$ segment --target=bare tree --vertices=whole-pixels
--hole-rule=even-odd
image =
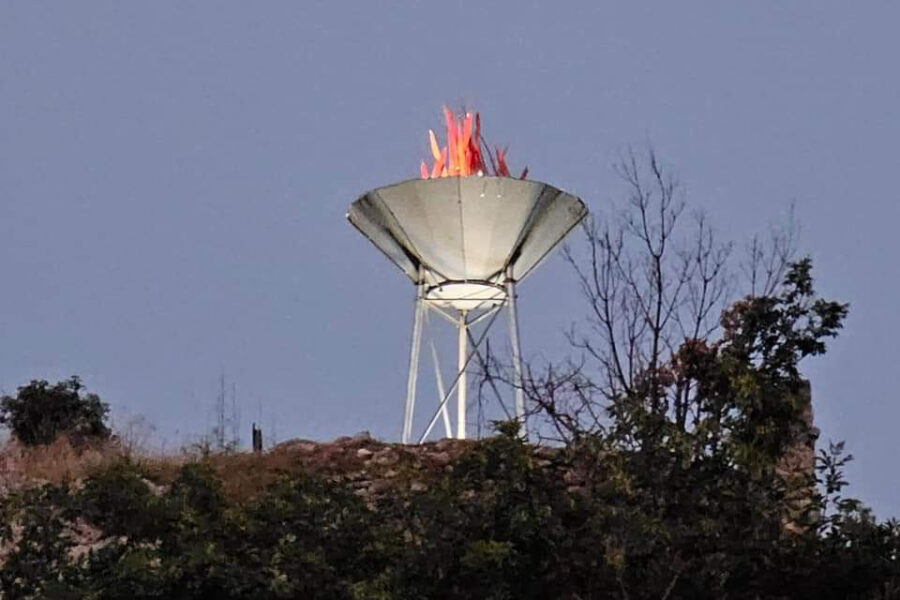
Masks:
[[[215,423],[209,432],[207,441],[210,447],[218,451],[233,451],[240,448],[240,435],[241,417],[236,394],[236,384],[232,383],[230,387],[231,402],[228,408],[228,389],[226,385],[226,378],[224,369],[220,372],[218,389],[213,409],[214,413]]]
[[[624,399],[641,399],[650,413],[671,419],[681,431],[692,427],[695,382],[688,376],[674,382],[672,368],[680,349],[714,343],[719,333],[721,315],[740,283],[746,283],[750,294],[771,294],[781,281],[794,253],[796,227],[792,219],[787,227],[772,230],[767,241],[756,236],[747,247],[748,255],[736,275],[731,268],[734,243],[719,241],[704,212],[687,213],[684,189],[650,148],[643,155],[630,150],[613,168],[625,185],[625,200],[617,211],[587,218],[582,225],[583,244],[564,246],[564,257],[574,272],[588,308],[586,321],[570,328],[569,341],[583,358],[560,365],[529,366],[524,386],[531,403],[551,424],[552,437],[568,441],[579,431],[599,430]]]
[[[799,229],[792,204],[790,208],[786,225],[771,225],[766,238],[756,234],[747,245],[745,258],[741,265],[741,271],[748,289],[749,294],[755,296],[770,296],[783,279],[787,267],[796,254],[796,246]]]

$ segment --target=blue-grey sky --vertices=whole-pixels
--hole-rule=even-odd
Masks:
[[[854,491],[883,515],[900,514],[900,478],[896,467],[899,381],[897,255],[900,79],[897,74],[899,5],[894,2],[521,2],[33,2],[8,0],[0,6],[0,386],[7,393],[32,378],[56,379],[78,373],[121,414],[142,414],[158,426],[161,438],[175,439],[206,430],[220,370],[236,385],[245,424],[258,417],[279,435],[325,439],[366,429],[388,440],[399,435],[413,292],[409,282],[343,220],[348,203],[366,189],[415,176],[429,127],[438,127],[442,103],[479,108],[492,138],[509,142],[513,165],[529,164],[532,176],[580,194],[595,211],[607,206],[623,189],[609,167],[626,146],[652,143],[684,183],[692,205],[705,208],[725,234],[741,240],[783,217],[792,201],[802,224],[801,248],[813,256],[820,291],[852,304],[846,330],[825,357],[807,364],[823,439],[845,439],[857,460],[850,471]],[[521,286],[522,333],[526,356],[559,356],[566,348],[560,331],[583,311],[567,268],[557,256]]]

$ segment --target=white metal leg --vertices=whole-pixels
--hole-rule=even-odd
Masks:
[[[467,311],[460,311],[460,316],[458,326],[458,361],[457,365],[458,371],[457,402],[457,439],[466,439],[466,404],[467,400],[466,396],[467,386],[466,374],[467,358],[467,334],[468,328],[466,320]]]
[[[514,381],[515,393],[515,413],[520,426],[520,433],[524,436],[528,436],[525,424],[525,415],[522,360],[516,302],[516,294],[515,283],[512,278],[508,278],[506,283],[507,291],[507,303],[509,330],[513,356]]]
[[[416,394],[416,390],[421,339],[422,325],[425,309],[425,305],[421,295],[421,286],[419,286],[414,313],[414,321],[410,352],[407,394],[402,435],[402,443],[409,443],[412,427]]]

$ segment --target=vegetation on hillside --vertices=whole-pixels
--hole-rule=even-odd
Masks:
[[[897,598],[900,531],[895,523],[879,523],[857,503],[840,498],[839,456],[824,455],[820,467],[821,483],[831,485],[827,496],[816,496],[806,530],[787,534],[782,527],[782,487],[773,480],[699,465],[677,469],[669,461],[648,472],[646,464],[598,447],[565,448],[551,454],[521,442],[509,433],[469,446],[450,469],[420,472],[415,485],[396,484],[372,493],[361,493],[349,476],[325,477],[297,466],[289,466],[250,496],[230,495],[224,489],[234,474],[213,459],[191,462],[164,474],[151,465],[125,460],[97,471],[82,481],[27,487],[9,495],[2,501],[4,556],[0,577],[3,598],[475,598]]]

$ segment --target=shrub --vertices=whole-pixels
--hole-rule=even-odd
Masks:
[[[32,380],[28,385],[19,387],[15,396],[3,396],[0,400],[0,424],[7,426],[18,440],[28,446],[44,445],[52,442],[59,436],[65,434],[77,443],[91,439],[108,439],[111,431],[106,424],[109,407],[96,394],[83,393],[84,387],[77,375],[68,379],[52,385],[43,380]]]

